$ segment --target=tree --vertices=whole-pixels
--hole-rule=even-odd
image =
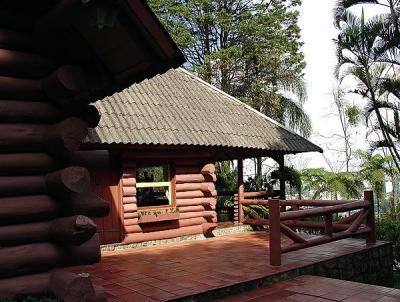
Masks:
[[[356,78],[357,86],[352,91],[367,101],[365,108],[366,123],[369,128],[369,137],[372,137],[372,149],[385,148],[390,152],[397,170],[400,171],[400,155],[398,151],[398,140],[400,136],[399,111],[400,79],[397,75],[399,70],[398,52],[400,43],[399,18],[400,6],[397,0],[380,1],[364,0],[341,0],[335,11],[336,25],[341,31],[336,42],[338,49],[338,59],[337,76],[342,80],[348,77]],[[355,15],[348,10],[352,6],[366,3],[379,5],[388,8],[388,13],[376,16],[366,21],[362,10],[361,17]]]
[[[364,186],[359,174],[350,172],[331,172],[321,168],[315,169],[305,169],[301,171],[301,178],[304,185],[303,191],[308,192],[313,194],[311,199],[317,199],[329,194],[330,194],[333,199],[344,198],[360,198]]]
[[[302,106],[306,96],[306,91],[303,79],[304,59],[301,51],[300,30],[297,24],[299,14],[297,10],[302,1],[298,0],[260,0],[254,1],[240,0],[149,0],[149,4],[158,15],[186,56],[188,63],[188,67],[196,72],[206,81],[220,88],[225,92],[239,98],[258,110],[307,136],[311,133],[310,119],[303,110]]]

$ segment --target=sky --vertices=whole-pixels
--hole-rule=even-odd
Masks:
[[[325,150],[324,154],[330,163],[329,165],[323,155],[316,153],[297,155],[292,161],[296,168],[300,168],[313,167],[311,168],[323,167],[337,171],[343,169],[343,161],[339,159],[335,150],[341,146],[341,140],[333,135],[340,132],[340,122],[334,111],[332,92],[336,84],[334,73],[334,69],[337,61],[336,56],[336,48],[333,40],[337,37],[338,32],[334,26],[333,21],[333,9],[337,0],[304,0],[300,12],[299,25],[301,29],[302,39],[304,44],[303,49],[307,66],[305,70],[305,79],[307,84],[308,96],[308,100],[305,104],[305,110],[312,117],[313,133],[310,140],[320,146]],[[365,141],[365,127],[361,126],[354,130],[353,143],[355,149],[364,149],[368,147]],[[376,13],[376,6],[367,6],[365,10],[366,19]],[[353,103],[362,107],[362,100],[350,96],[348,100]],[[343,84],[348,87],[354,83],[349,80]],[[357,9],[353,11],[357,13]]]

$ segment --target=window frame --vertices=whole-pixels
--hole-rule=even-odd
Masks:
[[[167,205],[143,206],[136,205],[138,209],[148,209],[161,208],[176,207],[176,183],[175,166],[175,162],[165,161],[144,161],[137,165],[136,170],[147,167],[152,166],[157,166],[168,165],[169,169],[169,182],[136,182],[136,189],[140,188],[159,187],[167,187],[168,185],[169,191],[169,197],[170,203]],[[154,186],[155,183],[158,186]],[[137,199],[137,193],[136,196]]]

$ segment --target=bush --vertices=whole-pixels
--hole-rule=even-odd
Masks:
[[[380,240],[388,241],[392,242],[393,246],[394,260],[394,270],[400,270],[400,220],[396,219],[397,217],[387,214],[382,214],[377,221],[377,238]]]

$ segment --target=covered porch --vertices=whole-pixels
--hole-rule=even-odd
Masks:
[[[391,244],[380,242],[373,246],[365,246],[365,240],[353,239],[346,239],[287,253],[282,256],[282,265],[278,267],[269,265],[269,232],[251,232],[249,233],[237,234],[203,240],[163,245],[157,247],[133,249],[103,254],[102,262],[93,266],[75,267],[73,271],[89,273],[94,283],[103,286],[108,295],[110,301],[176,301],[209,301],[236,293],[270,285],[279,281],[305,274],[313,274],[372,283],[381,282],[382,286],[390,282],[391,261]],[[290,244],[290,240],[283,236],[282,245]],[[361,280],[362,275],[371,279]]]

